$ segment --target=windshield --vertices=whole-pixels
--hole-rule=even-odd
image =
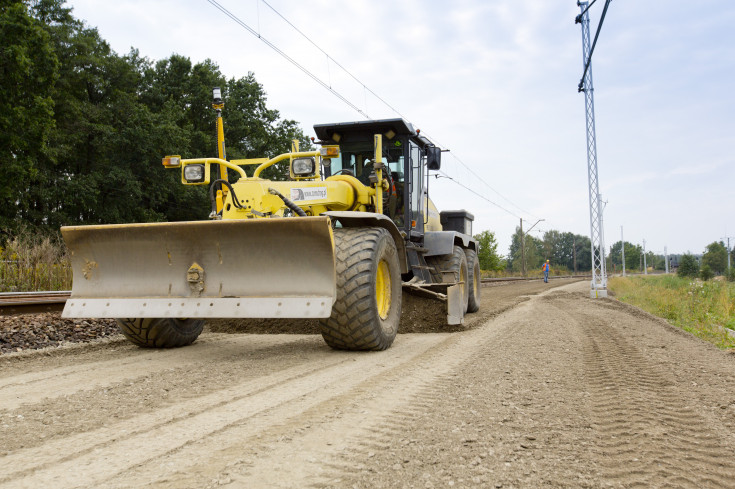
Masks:
[[[332,175],[339,174],[350,174],[356,177],[365,185],[369,185],[369,176],[373,171],[374,149],[372,141],[353,143],[346,145],[340,145],[340,156],[331,160],[331,171]],[[400,142],[398,146],[383,147],[383,163],[389,167],[393,179],[400,182],[403,182],[403,149]]]

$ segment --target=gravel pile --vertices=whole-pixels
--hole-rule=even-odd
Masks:
[[[64,343],[75,343],[86,342],[120,334],[119,327],[114,319],[62,319],[59,312],[38,313],[15,316],[0,316],[0,354],[26,350],[37,349],[53,346],[59,346]]]

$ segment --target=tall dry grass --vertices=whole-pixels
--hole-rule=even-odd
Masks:
[[[636,306],[650,313],[668,320],[671,323],[701,338],[711,342],[722,348],[735,348],[735,337],[726,330],[735,330],[735,284],[717,280],[706,282],[667,275],[652,277],[614,277],[609,279],[608,287],[619,300]]]
[[[53,239],[47,236],[41,236],[28,231],[22,231],[14,236],[10,237],[0,249],[0,292],[16,292],[50,290],[70,290],[72,281],[72,272],[66,249],[61,241]]]

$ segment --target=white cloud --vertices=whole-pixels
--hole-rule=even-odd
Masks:
[[[582,71],[581,33],[573,18],[580,12],[574,1],[459,0],[451,3],[428,0],[318,1],[268,0],[280,12],[359,79],[428,134],[439,140],[505,197],[532,215],[546,219],[545,228],[584,234],[589,230],[584,110],[584,98],[575,91]],[[730,85],[735,72],[735,35],[730,27],[735,21],[735,4],[726,0],[706,0],[694,3],[653,0],[642,7],[641,2],[612,2],[593,62],[601,189],[609,204],[604,218],[609,235],[625,224],[627,240],[647,239],[651,246],[669,246],[669,251],[698,250],[721,235],[724,226],[735,229],[732,212],[718,214],[714,209],[733,207],[732,135],[735,131],[735,96]],[[228,77],[242,77],[252,70],[268,92],[270,105],[285,117],[299,121],[308,133],[314,123],[360,119],[357,114],[208,3],[200,0],[145,2],[141,0],[118,0],[102,4],[92,0],[71,0],[76,15],[96,27],[118,53],[137,46],[142,54],[156,60],[176,52],[198,61],[211,57]],[[219,2],[375,118],[397,116],[276,16],[258,0]],[[476,214],[475,230],[494,229],[505,253],[518,219],[447,181],[432,181],[432,192],[439,208],[465,208]],[[446,155],[446,172],[516,213],[521,213]],[[601,10],[592,7],[593,29]]]

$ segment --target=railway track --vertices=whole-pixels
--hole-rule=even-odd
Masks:
[[[481,283],[494,283],[513,282],[522,281],[543,280],[543,277],[500,277],[498,278],[485,278],[481,279]],[[579,278],[591,278],[591,275],[567,275],[563,276],[550,276],[549,279],[552,280],[558,279]]]
[[[18,292],[0,293],[0,315],[11,315],[57,311],[61,311],[70,295],[70,291],[40,291],[38,292]]]
[[[43,312],[62,311],[66,301],[70,296],[70,291],[39,291],[37,292],[14,292],[0,293],[0,315],[12,315]],[[483,283],[508,283],[522,281],[541,280],[540,277],[505,277],[501,278],[485,278],[480,281]],[[551,279],[570,278],[581,278],[585,276],[558,276]]]

